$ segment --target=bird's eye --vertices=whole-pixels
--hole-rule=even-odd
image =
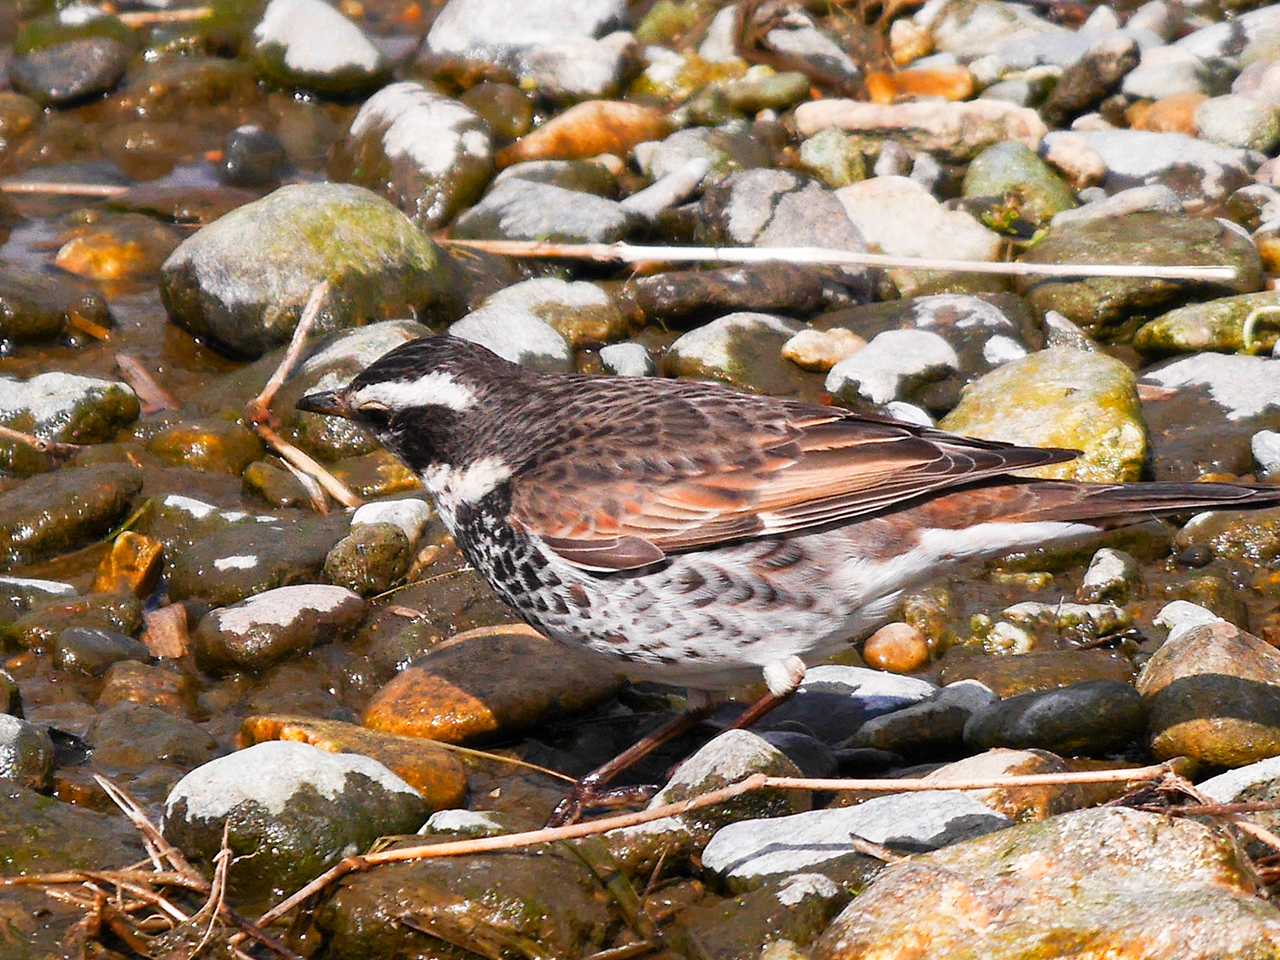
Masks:
[[[385,427],[391,419],[391,410],[384,404],[373,400],[360,405],[357,410],[361,419],[376,427]]]

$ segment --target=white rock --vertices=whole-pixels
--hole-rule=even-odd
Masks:
[[[412,498],[365,503],[352,514],[351,527],[379,523],[391,523],[403,531],[411,546],[417,542],[431,517],[431,508],[424,500]]]
[[[781,350],[782,356],[806,370],[825,372],[840,362],[855,354],[866,346],[866,340],[843,327],[827,330],[804,329],[798,332],[783,345]]]
[[[284,48],[284,67],[302,77],[310,75],[323,76],[354,68],[367,73],[375,73],[384,67],[382,55],[356,24],[349,20],[336,9],[321,0],[270,0],[252,36],[259,46],[277,44]]]
[[[1236,801],[1249,787],[1280,779],[1280,757],[1272,757],[1227,771],[1197,784],[1197,788],[1211,800],[1220,803],[1230,803]]]
[[[606,370],[612,375],[637,377],[652,376],[656,373],[656,364],[646,348],[641,343],[628,343],[609,344],[599,350],[599,356]]]
[[[483,120],[461,102],[428,90],[420,84],[411,81],[387,85],[364,102],[351,124],[350,136],[359,137],[380,128],[382,147],[389,159],[408,159],[422,174],[437,177],[447,175],[455,164],[472,160],[488,164],[492,156],[490,140]]]
[[[436,54],[479,58],[486,57],[508,63],[511,55],[525,49],[557,43],[572,37],[600,37],[628,21],[626,0],[520,0],[519,4],[504,0],[449,0],[434,20],[425,42],[426,50]]]
[[[1280,407],[1280,360],[1265,357],[1203,353],[1183,358],[1143,374],[1142,381],[1169,388],[1204,388],[1215,403],[1222,407],[1228,420],[1238,420],[1256,416],[1271,408]]]
[[[1165,605],[1154,618],[1153,623],[1165,627],[1169,630],[1167,641],[1177,640],[1198,626],[1226,621],[1220,617],[1203,607],[1188,601],[1178,600]]]
[[[891,330],[880,333],[862,350],[833,367],[825,382],[826,391],[837,396],[852,392],[873,403],[884,404],[904,398],[904,393],[912,385],[941,378],[948,373],[959,369],[960,361],[955,351],[947,341],[936,334],[921,330]]]
[[[268,741],[206,763],[187,774],[173,787],[165,803],[165,814],[170,817],[178,803],[186,801],[185,817],[189,820],[216,820],[225,818],[240,804],[258,804],[270,815],[279,815],[293,796],[304,786],[310,786],[325,799],[334,799],[345,790],[348,777],[356,773],[367,777],[391,792],[418,795],[412,787],[376,760],[359,754],[328,752],[304,743],[289,741]]]
[[[1251,449],[1255,460],[1265,474],[1275,474],[1280,473],[1280,432],[1265,430],[1254,434],[1251,440]]]
[[[1202,59],[1184,48],[1177,46],[1164,46],[1144,50],[1140,64],[1126,75],[1121,85],[1122,92],[1130,98],[1155,100],[1179,94],[1207,92],[1208,70]]]
[[[1211,98],[1200,105],[1195,114],[1195,123],[1200,137],[1227,146],[1270,152],[1280,140],[1280,121],[1276,106],[1244,95],[1232,94]]]
[[[301,584],[264,591],[234,605],[215,610],[206,615],[206,619],[212,618],[218,629],[235,632],[244,632],[258,624],[286,626],[305,614],[315,612],[323,614],[333,610],[348,601],[362,602],[358,596],[346,588],[324,584]]]
[[[1153,184],[1123,190],[1109,197],[1073,209],[1061,211],[1052,218],[1051,226],[1056,227],[1069,223],[1075,223],[1142,212],[1182,213],[1184,208],[1181,201],[1173,190],[1164,184]]]
[[[44,439],[52,439],[64,428],[77,407],[109,391],[119,391],[133,397],[134,391],[125,383],[61,372],[46,372],[24,380],[0,377],[0,420],[6,421],[21,415],[30,416],[35,424],[24,429]]]
[[[826,809],[776,818],[740,821],[719,829],[701,855],[703,867],[730,883],[749,886],[763,878],[807,872],[832,860],[853,854],[847,839],[854,836],[898,850],[911,851],[931,850],[1007,827],[1013,823],[965,793],[941,790],[880,796],[851,807]]]

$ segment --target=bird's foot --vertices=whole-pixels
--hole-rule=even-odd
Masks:
[[[561,800],[546,823],[546,827],[557,827],[576,823],[586,812],[612,809],[645,803],[661,788],[656,785],[643,785],[608,787],[589,776],[578,781],[570,792]]]

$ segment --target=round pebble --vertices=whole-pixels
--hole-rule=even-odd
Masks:
[[[868,638],[863,648],[863,658],[869,666],[898,674],[908,673],[921,669],[929,663],[930,653],[926,639],[918,629],[904,622],[895,622],[883,626]]]

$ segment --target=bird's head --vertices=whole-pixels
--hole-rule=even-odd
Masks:
[[[307,394],[296,403],[298,410],[346,418],[369,429],[383,445],[419,472],[430,463],[449,461],[468,435],[474,433],[487,415],[485,400],[497,386],[520,375],[520,368],[479,345],[451,336],[434,336],[408,342],[384,354],[343,388]]]

